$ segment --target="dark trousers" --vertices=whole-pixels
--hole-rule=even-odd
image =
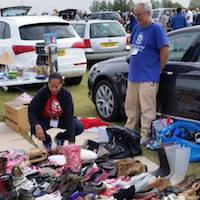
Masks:
[[[50,136],[46,131],[51,128],[48,121],[46,120],[41,120],[39,123],[42,127],[45,134],[45,141],[43,141],[44,145],[46,146],[51,145],[52,141],[52,140]],[[75,136],[80,135],[84,130],[84,128],[80,121],[75,117],[74,118],[75,135]],[[69,138],[69,134],[67,130],[66,131],[62,133],[58,133],[57,135],[58,139],[63,140],[68,140]],[[31,129],[31,135],[35,135],[35,127],[32,126]],[[64,129],[62,126],[59,126],[59,128]]]

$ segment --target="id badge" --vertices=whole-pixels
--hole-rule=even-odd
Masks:
[[[57,119],[51,119],[50,122],[50,127],[54,128],[58,128],[59,120]]]
[[[137,55],[139,51],[139,49],[134,47],[132,50],[131,56],[132,55]]]

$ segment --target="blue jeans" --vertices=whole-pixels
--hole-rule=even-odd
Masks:
[[[51,146],[52,142],[52,140],[50,136],[46,131],[52,127],[49,126],[49,122],[45,121],[43,121],[39,122],[39,123],[42,127],[45,134],[45,141],[44,139],[43,143],[45,147],[47,146]],[[75,117],[74,118],[75,135],[75,136],[80,135],[84,130],[84,128],[80,121]],[[69,136],[69,134],[67,130],[65,132],[61,133],[61,132],[56,135],[57,139],[62,140],[68,140]],[[35,127],[31,127],[31,134],[34,135],[35,135]],[[60,127],[58,128],[63,128],[61,127]]]

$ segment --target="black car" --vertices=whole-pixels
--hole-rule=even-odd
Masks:
[[[157,97],[158,101],[158,106],[157,111],[163,114],[169,114],[169,115],[198,120],[200,119],[200,25],[192,27],[181,29],[168,33],[170,48],[170,53],[169,60],[164,70],[161,75],[159,89]],[[129,63],[129,58],[122,57],[112,59],[95,64],[91,69],[89,73],[88,85],[89,89],[89,95],[94,103],[97,111],[101,118],[111,121],[119,119],[124,115],[124,104],[127,85]]]
[[[123,19],[118,12],[114,11],[105,11],[103,12],[96,12],[92,13],[87,16],[87,19],[91,20],[92,19],[108,20],[116,20],[120,22],[121,24],[125,24],[125,20],[123,20]]]

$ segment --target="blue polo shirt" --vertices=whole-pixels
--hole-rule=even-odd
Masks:
[[[186,18],[183,14],[179,13],[177,13],[173,18],[172,16],[171,25],[172,29],[175,30],[182,28],[187,27],[187,23]]]
[[[143,28],[138,25],[134,28],[131,38],[131,47],[132,45],[130,60],[129,71],[129,75],[128,80],[132,82],[159,82],[160,78],[160,49],[163,47],[168,46],[168,39],[164,30],[160,25],[156,23],[153,23],[148,26],[149,27]]]

